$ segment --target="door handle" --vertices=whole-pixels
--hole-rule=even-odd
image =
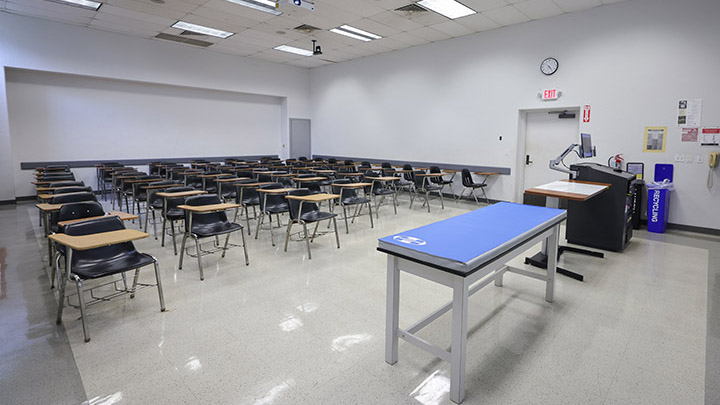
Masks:
[[[529,165],[533,163],[530,159],[530,155],[526,155],[526,159],[525,164],[528,165]]]

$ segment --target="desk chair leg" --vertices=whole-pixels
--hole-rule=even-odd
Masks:
[[[51,289],[55,289],[55,282],[58,277],[58,275],[60,271],[59,267],[60,265],[59,261],[61,257],[59,253],[56,253],[54,258],[53,261],[52,273],[51,282]],[[60,284],[58,281],[58,285]]]
[[[374,228],[374,225],[372,215],[372,211],[371,204],[368,203],[369,216],[371,224],[371,228]],[[362,206],[361,207],[362,209]]]
[[[83,328],[84,336],[84,342],[90,342],[89,331],[87,325],[85,310],[84,290],[82,286],[82,280],[75,276],[76,284],[81,315],[81,319]]]
[[[291,218],[288,222],[288,227],[286,233],[286,238],[284,247],[284,251],[287,252],[287,249],[293,223],[294,223],[292,219]]]
[[[241,234],[243,246],[243,248],[245,259],[246,266],[250,265],[249,264],[249,259],[246,244],[244,233],[244,230],[241,230]]]
[[[438,192],[440,197],[441,203],[441,209],[444,209],[444,200],[443,195],[441,191]]]
[[[490,202],[486,194],[484,187],[481,188],[482,191],[487,204],[488,204],[489,206]]]
[[[171,231],[173,241],[174,255],[177,255],[176,237],[175,230],[174,221],[170,221]]]
[[[204,279],[204,274],[202,265],[201,260],[201,252],[199,244],[199,238],[198,238],[193,235],[193,237],[195,240],[197,258],[201,281],[205,280]]]
[[[248,230],[248,235],[251,235],[251,230],[249,214],[247,204],[244,208],[246,218],[246,222]]]
[[[429,193],[427,190],[425,193],[425,203],[427,206],[428,213],[430,212],[429,199]]]
[[[58,285],[58,306],[56,320],[56,324],[60,325],[62,321],[62,315],[64,304],[65,293],[67,282],[67,278],[65,274],[61,274]],[[65,260],[66,260],[65,269],[65,273],[69,273],[71,268],[72,252],[72,248],[67,248]]]
[[[274,238],[273,226],[272,221],[272,214],[269,214],[268,217],[269,217],[269,221],[271,238],[271,244],[274,248],[275,245]],[[278,224],[279,222],[279,216],[278,218]]]
[[[306,246],[308,251],[308,259],[311,260],[310,240],[308,236],[307,226],[306,223],[302,222],[303,227],[304,231],[304,237],[306,242]]]
[[[258,239],[259,231],[262,224],[264,220],[264,212],[262,212],[261,211],[259,220],[257,221],[255,237],[256,241]]]
[[[340,244],[338,231],[337,228],[336,219],[334,216],[332,219],[335,233],[336,241],[338,249],[340,248]]]
[[[186,242],[188,236],[187,232],[184,232],[183,237],[181,244],[181,248],[179,260],[179,265],[177,269],[182,270],[183,261],[184,257]]]
[[[135,269],[135,273],[134,275],[132,287],[130,297],[132,300],[135,296],[135,292],[136,292],[140,269],[138,268],[139,269]]]
[[[159,239],[157,238],[156,219],[155,211],[153,209],[152,214],[153,220],[153,232],[155,240]],[[146,227],[146,233],[147,231],[147,225]]]
[[[349,229],[347,217],[346,207],[343,205],[342,207],[343,209],[345,225],[346,225],[346,234],[349,234]],[[357,208],[356,211],[357,213]],[[353,218],[354,220],[354,215]]]
[[[479,199],[478,201],[477,196],[474,189],[471,190],[471,191],[477,205],[479,206]]]
[[[161,247],[164,247],[165,238],[166,228],[167,219],[164,215],[163,218],[162,234],[161,239]]]
[[[157,287],[161,310],[161,312],[165,312],[166,310],[162,285],[160,273],[159,269],[159,265],[156,259],[153,256],[154,264],[153,262],[154,267]]]
[[[310,242],[312,243],[317,235],[317,230],[319,226],[319,221],[317,221],[313,231],[312,237],[311,235]],[[329,225],[329,223],[327,224]],[[329,226],[327,227],[329,228]]]
[[[394,193],[393,196],[393,200],[394,212],[396,216],[397,214],[397,193]]]
[[[223,258],[224,258],[227,250],[227,248],[229,241],[230,233],[228,233],[226,237],[226,239],[223,248],[223,252],[221,256]],[[274,244],[273,245],[274,247]]]

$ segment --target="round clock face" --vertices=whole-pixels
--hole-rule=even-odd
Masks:
[[[546,58],[541,64],[541,65],[540,69],[543,74],[548,75],[548,76],[553,74],[557,71],[559,66],[559,62],[554,58]]]

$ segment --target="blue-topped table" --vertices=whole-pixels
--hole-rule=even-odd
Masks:
[[[509,203],[500,203],[418,228],[379,239],[378,250],[388,254],[387,269],[386,360],[390,365],[398,361],[398,339],[401,338],[451,363],[451,376],[450,399],[459,404],[464,398],[464,391],[467,327],[467,298],[494,280],[496,286],[502,286],[503,274],[508,271],[546,281],[546,301],[553,302],[559,229],[561,223],[566,217],[566,210]],[[399,288],[400,270],[441,284],[453,289],[453,300],[407,329],[399,329]],[[452,331],[452,352],[436,346],[414,335],[420,330],[453,308]],[[547,274],[540,274],[525,270],[508,267],[506,263],[538,242],[546,242],[548,251]]]

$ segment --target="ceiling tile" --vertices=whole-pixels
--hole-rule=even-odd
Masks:
[[[6,12],[44,19],[76,25],[88,25],[92,19],[82,15],[63,13],[58,13],[44,9],[32,7],[29,7],[10,2],[6,2]]]
[[[483,13],[485,16],[499,24],[499,25],[506,26],[517,24],[529,21],[530,19],[513,6],[506,6],[499,8],[490,10]]]
[[[550,17],[562,14],[565,12],[557,6],[552,0],[527,0],[514,4],[515,9],[516,8],[528,17],[532,19],[538,19]]]
[[[105,3],[117,6],[123,8],[148,14],[178,20],[185,16],[186,12],[177,10],[170,8],[165,8],[153,5],[154,4],[145,3],[133,0],[105,0]]]
[[[423,44],[429,42],[429,41],[411,34],[405,32],[393,35],[388,38],[407,44],[409,46],[414,46]]]
[[[599,0],[553,0],[563,11],[568,12],[573,12],[591,8],[596,7],[603,4]]]
[[[275,17],[273,14],[268,13],[223,0],[209,0],[202,6],[209,8],[243,18],[244,19],[259,22],[263,22],[271,19]]]
[[[272,50],[263,51],[252,55],[252,57],[268,61],[275,62],[286,62],[299,59],[300,58],[309,58],[290,53],[271,49]]]
[[[409,33],[416,36],[424,39],[431,42],[438,41],[451,38],[446,34],[429,27],[424,27],[409,31]]]
[[[336,7],[345,11],[362,17],[366,17],[378,14],[387,10],[378,6],[381,2],[377,1],[347,0],[332,0],[331,4]],[[320,8],[325,6],[325,2],[318,4],[315,5]]]
[[[454,20],[455,22],[468,28],[476,32],[485,31],[498,28],[501,26],[499,24],[491,20],[483,14],[477,13],[479,14],[475,14]]]
[[[451,20],[446,17],[433,11],[429,10],[425,12],[414,12],[410,13],[404,12],[394,12],[401,16],[417,23],[423,26],[429,26]]]
[[[462,0],[462,3],[467,6],[478,12],[478,13],[501,7],[508,5],[508,2],[504,0]]]
[[[158,34],[160,30],[147,29],[147,28],[122,24],[110,21],[109,21],[95,19],[90,22],[89,26],[95,28],[137,36],[149,38],[153,37]]]
[[[370,17],[371,20],[375,21],[402,31],[408,31],[422,27],[423,25],[403,17],[396,13],[391,11],[388,11],[383,13],[375,15]]]
[[[226,12],[207,7],[200,7],[191,13],[191,14],[209,19],[218,21],[238,27],[250,28],[255,27],[261,24],[260,22],[250,19],[242,17]]]
[[[474,32],[474,31],[464,26],[459,24],[454,21],[447,21],[442,23],[433,25],[430,27],[448,35],[452,37],[456,37],[470,34]]]
[[[176,20],[174,19],[153,15],[136,11],[123,8],[109,4],[105,4],[98,10],[97,15],[100,16],[106,15],[119,16],[129,19],[168,26],[173,24]]]
[[[381,36],[385,37],[399,33],[401,30],[389,26],[378,22],[368,18],[364,18],[359,20],[349,22],[349,25],[364,30],[368,31]]]
[[[319,58],[302,58],[304,59],[293,60],[295,61],[288,62],[288,64],[300,67],[304,67],[309,68],[318,67],[326,65],[333,63],[334,62],[326,60]]]
[[[77,17],[87,17],[92,18],[97,12],[95,11],[48,1],[40,0],[10,0],[5,3],[8,10],[15,11],[26,8],[36,10],[36,12],[44,15],[47,14],[52,16],[52,13],[57,13],[66,17],[72,18]]]

